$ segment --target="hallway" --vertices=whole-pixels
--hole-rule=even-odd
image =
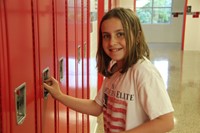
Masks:
[[[200,52],[190,51],[181,51],[180,44],[151,44],[149,45],[151,52],[151,60],[153,64],[157,67],[163,77],[166,84],[166,87],[170,97],[175,110],[174,114],[175,118],[175,127],[171,133],[199,133],[200,131],[199,125],[200,121]],[[99,121],[99,125],[97,129],[97,133],[103,133],[102,126],[102,122],[101,117],[97,120]]]
[[[167,89],[175,110],[174,114],[175,116],[175,127],[172,133],[199,133],[200,131],[199,127],[200,119],[200,91],[199,93],[200,85],[200,59],[199,61],[200,56],[200,52],[189,51],[185,51],[183,52],[179,50],[179,47],[171,47],[172,43],[167,46],[168,47],[162,46],[160,48],[156,48],[152,46],[150,46],[150,47],[152,51],[152,56],[151,60],[154,62],[157,61],[161,62],[163,61],[167,61],[168,63],[168,67],[167,71],[168,71],[167,75],[163,75],[163,79],[167,79]],[[162,66],[162,65],[157,69],[161,70],[161,75],[164,70]]]

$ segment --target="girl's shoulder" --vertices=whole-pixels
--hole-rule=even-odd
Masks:
[[[134,71],[136,70],[139,71],[149,69],[154,68],[154,66],[150,60],[145,57],[143,58],[138,60],[136,64],[135,64],[130,68]]]
[[[157,69],[151,61],[145,57],[142,59],[138,60],[138,62],[131,67],[129,71],[135,75],[150,75],[159,74],[158,70]]]

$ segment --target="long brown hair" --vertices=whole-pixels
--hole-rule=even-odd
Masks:
[[[125,63],[122,68],[121,73],[123,73],[127,71],[129,67],[130,67],[135,64],[138,60],[144,58],[144,57],[149,58],[149,49],[145,40],[145,39],[141,25],[139,18],[136,15],[132,10],[119,7],[118,8],[114,8],[106,13],[102,19],[100,24],[99,31],[99,38],[97,54],[96,55],[98,72],[107,77],[111,76],[112,74],[108,72],[108,67],[111,60],[111,58],[107,55],[103,49],[102,42],[102,30],[101,32],[102,23],[106,20],[110,19],[111,18],[117,18],[121,21],[124,31],[125,35],[126,45],[127,52],[125,56]]]

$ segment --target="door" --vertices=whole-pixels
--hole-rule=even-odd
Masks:
[[[82,26],[82,16],[83,18],[82,9],[82,0],[76,0],[75,7],[75,39],[76,49],[75,47],[76,52],[76,56],[75,60],[76,66],[76,97],[81,98],[83,98],[83,69],[82,71],[83,65],[83,48],[84,50],[82,39],[82,35],[83,31]],[[82,133],[83,127],[82,129],[83,118],[83,114],[78,112],[77,113],[77,133]]]
[[[76,67],[76,53],[75,36],[75,5],[74,1],[70,0],[68,0],[67,18],[67,31],[68,35],[67,46],[67,63],[68,69],[67,67],[68,84],[68,88],[67,92],[69,96],[70,95],[76,97]],[[76,121],[77,117],[76,115],[76,111],[72,110],[73,109],[68,108],[69,113],[68,114],[68,133],[76,133],[77,128],[76,125]]]
[[[4,34],[6,41],[3,46],[5,51],[4,58],[6,68],[7,72],[4,76],[5,76],[5,82],[6,86],[4,86],[5,94],[9,94],[9,100],[3,102],[8,102],[9,110],[2,110],[7,114],[9,114],[10,118],[10,122],[7,126],[8,129],[6,131],[9,133],[25,133],[29,132],[31,133],[35,133],[36,129],[35,108],[35,91],[34,86],[35,88],[34,69],[34,56],[33,49],[34,45],[33,43],[32,20],[32,13],[31,0],[6,0],[5,3],[5,9],[4,7],[5,15],[5,23],[6,21],[5,27]],[[3,130],[5,131],[5,126]]]
[[[10,133],[10,115],[8,111],[9,111],[9,101],[10,101],[9,97],[9,93],[8,86],[9,86],[8,79],[8,63],[7,58],[6,37],[5,19],[4,1],[0,1],[0,132],[3,133]]]
[[[61,91],[66,94],[67,86],[67,78],[68,80],[67,73],[67,68],[66,64],[67,56],[66,57],[67,51],[66,47],[67,41],[67,26],[66,19],[67,21],[66,12],[66,4],[67,6],[66,0],[54,0],[55,3],[54,8],[55,6],[54,11],[55,18],[54,16],[55,28],[55,35],[56,51],[57,55],[55,65],[56,63],[56,76],[59,81],[60,81]],[[68,124],[67,123],[67,107],[64,105],[58,102],[56,103],[57,107],[57,110],[56,108],[57,113],[56,113],[58,117],[57,118],[57,132],[60,133],[67,133]]]
[[[90,22],[89,15],[89,4],[88,0],[83,0],[82,3],[83,3],[82,6],[82,38],[83,49],[82,54],[83,59],[82,68],[83,74],[82,78],[83,82],[83,98],[85,99],[89,99],[89,40],[88,42],[90,35],[89,26]],[[83,132],[85,133],[89,133],[89,115],[83,114]]]
[[[36,52],[39,54],[38,59],[37,59],[39,63],[35,66],[40,68],[38,70],[39,75],[36,80],[37,81],[41,81],[39,82],[40,86],[38,92],[40,92],[40,96],[37,99],[37,104],[41,106],[37,107],[37,108],[41,111],[37,113],[41,116],[39,117],[41,124],[39,125],[40,127],[41,133],[52,133],[56,132],[56,115],[55,111],[56,111],[55,101],[47,92],[42,90],[41,85],[43,81],[44,80],[50,76],[50,75],[55,77],[55,42],[54,44],[55,38],[54,33],[53,10],[54,2],[51,0],[45,1],[37,0],[36,9],[37,15],[37,23],[35,35],[37,39],[38,43],[38,47],[36,48]]]

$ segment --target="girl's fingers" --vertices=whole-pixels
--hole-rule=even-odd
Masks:
[[[52,82],[52,84],[57,83],[57,80],[53,77],[49,77],[46,81],[45,79],[45,83]]]
[[[49,92],[50,87],[47,83],[43,83],[44,88],[48,90]]]
[[[58,82],[55,78],[51,76],[50,78],[54,85],[55,82],[57,85]]]
[[[46,78],[45,82],[48,82],[52,80],[51,77],[47,79]]]
[[[51,77],[47,79],[43,82],[49,85],[50,86],[58,82],[52,77]]]
[[[56,87],[59,86],[58,82],[54,77],[50,77],[46,80],[45,80],[43,84],[44,88],[45,89],[50,92],[54,89],[58,88]]]

